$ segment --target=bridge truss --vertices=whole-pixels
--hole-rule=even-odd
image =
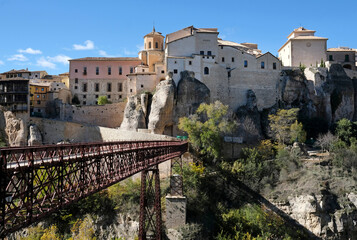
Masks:
[[[148,209],[146,197],[151,192],[155,192],[155,197],[159,196],[158,164],[182,155],[187,149],[187,142],[177,141],[138,141],[134,142],[116,142],[42,146],[38,147],[2,148],[0,150],[0,237],[4,237],[10,233],[18,230],[44,218],[56,210],[97,192],[125,179],[143,170],[142,176],[147,180],[142,180],[142,190],[141,209]],[[159,205],[160,200],[156,199],[153,204],[156,215],[155,226],[156,230],[161,232],[161,209]],[[145,216],[152,218],[150,211],[140,215],[140,221],[144,227],[140,229],[141,236],[145,236]],[[155,185],[153,189],[150,184],[154,179]],[[147,186],[145,182],[150,182]]]

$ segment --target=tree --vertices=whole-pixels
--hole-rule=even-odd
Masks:
[[[321,134],[318,136],[316,144],[320,146],[324,152],[326,149],[327,151],[331,151],[330,150],[335,142],[339,139],[335,136],[329,131],[325,134]]]
[[[269,115],[270,128],[272,132],[274,140],[275,139],[280,144],[289,143],[291,138],[290,133],[290,128],[293,123],[297,120],[297,117],[299,109],[297,108],[293,108],[288,110],[283,109],[279,109],[276,114]]]
[[[236,125],[232,122],[228,120],[228,106],[225,105],[218,101],[214,102],[216,103],[208,104],[204,103],[200,105],[195,114],[188,117],[180,118],[179,123],[179,129],[180,129],[188,133],[189,140],[195,150],[196,150],[201,154],[205,154],[211,157],[215,158],[219,158],[221,154],[223,139],[223,134],[229,133],[233,131]]]
[[[294,123],[290,126],[290,135],[291,143],[295,142],[304,143],[306,140],[306,132],[304,131],[302,123],[299,123],[296,119]]]
[[[349,120],[345,118],[343,118],[337,122],[337,124],[335,132],[339,139],[340,139],[346,143],[350,144],[350,138],[354,136],[355,136],[356,132],[355,128],[354,123]]]
[[[98,101],[98,105],[100,105],[111,104],[112,102],[108,100],[107,96],[99,96]]]

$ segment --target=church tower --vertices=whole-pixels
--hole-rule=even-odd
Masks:
[[[153,27],[153,31],[150,33],[144,36],[144,50],[139,53],[139,57],[140,57],[144,65],[147,65],[149,68],[149,72],[155,72],[155,64],[159,62],[163,64],[164,56],[164,50],[163,46],[164,42],[164,37],[160,32],[156,32],[155,27]]]

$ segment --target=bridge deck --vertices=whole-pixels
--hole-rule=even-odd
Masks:
[[[0,189],[1,204],[0,209],[0,237],[4,236],[41,219],[60,208],[101,190],[141,171],[163,162],[182,155],[187,149],[187,142],[177,141],[138,141],[134,142],[119,142],[55,145],[35,147],[11,148],[1,148]]]

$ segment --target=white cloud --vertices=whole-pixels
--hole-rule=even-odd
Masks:
[[[0,65],[4,65],[4,62],[0,60]]]
[[[99,50],[99,55],[102,56],[106,57],[109,55],[105,52],[107,51]]]
[[[47,59],[50,63],[51,62],[61,63],[65,65],[69,64],[68,60],[72,59],[71,58],[67,56],[63,55],[58,55],[54,57],[47,57]]]
[[[73,45],[73,49],[76,50],[89,50],[94,49],[94,42],[90,40],[87,40],[83,43],[86,45],[74,44]]]
[[[142,45],[138,44],[137,46],[136,44],[137,50],[137,51],[141,51],[144,50],[144,45]]]
[[[128,49],[124,49],[124,54],[127,55],[137,55],[137,52],[126,50]]]
[[[10,61],[26,61],[29,59],[22,54],[16,54],[11,57],[7,59]]]
[[[28,48],[24,50],[23,49],[19,49],[18,52],[20,53],[35,54],[42,54],[42,51],[38,50],[35,50],[31,48]]]
[[[42,57],[41,58],[37,60],[37,65],[43,67],[47,68],[54,69],[56,68],[56,64],[53,63],[46,59],[47,58]]]

